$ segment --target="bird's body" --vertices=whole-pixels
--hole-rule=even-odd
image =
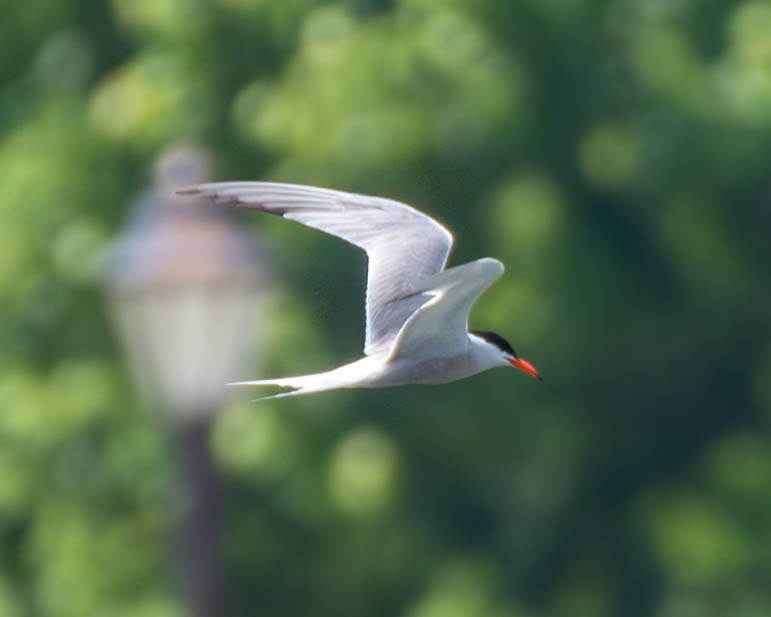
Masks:
[[[467,322],[470,309],[481,293],[503,273],[503,265],[496,259],[486,258],[444,270],[453,239],[449,231],[428,216],[404,204],[392,200],[299,185],[261,182],[227,182],[200,185],[181,190],[182,194],[199,195],[213,201],[261,211],[293,220],[341,238],[365,250],[369,259],[366,312],[365,356],[359,360],[324,373],[278,379],[237,382],[241,385],[278,386],[294,389],[274,396],[291,396],[344,388],[375,388],[411,384],[437,384],[458,380],[497,366],[511,365],[534,377],[539,377],[534,367],[519,357],[503,338],[493,333],[468,331]]]

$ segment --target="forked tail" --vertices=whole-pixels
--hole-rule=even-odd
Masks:
[[[319,375],[306,375],[304,376],[299,376],[275,379],[234,382],[225,384],[229,386],[275,386],[285,388],[292,388],[292,390],[287,392],[283,392],[253,399],[253,402],[285,397],[292,396],[297,396],[322,391],[331,388],[313,387],[319,385],[314,383]]]
[[[274,379],[234,382],[228,383],[227,386],[273,386],[293,389],[288,392],[283,392],[254,399],[254,401],[260,401],[279,398],[304,395],[331,390],[356,387],[362,385],[363,377],[367,376],[367,367],[370,362],[370,358],[364,358],[358,361],[337,368],[328,372]]]

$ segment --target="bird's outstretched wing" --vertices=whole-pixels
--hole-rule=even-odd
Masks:
[[[421,281],[416,289],[417,293],[430,295],[431,299],[424,303],[408,318],[393,344],[389,357],[390,360],[418,355],[428,350],[440,357],[450,355],[468,344],[468,316],[473,305],[486,288],[502,275],[505,266],[499,261],[492,258],[484,258],[449,269]]]
[[[197,185],[177,191],[182,194],[198,195],[216,202],[256,210],[290,219],[340,238],[365,250],[369,258],[366,304],[366,319],[365,354],[372,355],[389,351],[397,334],[410,316],[432,296],[416,294],[421,281],[443,270],[453,242],[452,234],[435,220],[407,205],[393,200],[299,185],[264,182],[222,182]]]

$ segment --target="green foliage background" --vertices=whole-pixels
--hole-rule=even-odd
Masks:
[[[220,179],[269,179],[318,184],[404,199],[433,214],[458,233],[454,263],[491,254],[507,263],[507,273],[474,309],[472,326],[500,331],[543,371],[545,384],[499,370],[444,387],[349,392],[254,406],[236,400],[218,419],[212,445],[226,486],[223,548],[229,601],[235,615],[459,617],[766,617],[771,614],[771,241],[771,2],[764,0],[116,0],[0,1],[0,549],[0,616],[170,617],[181,614],[168,554],[175,516],[173,452],[157,420],[137,402],[110,333],[99,282],[107,245],[120,229],[130,199],[147,183],[150,163],[168,143],[196,141],[214,149]],[[281,319],[255,321],[252,336],[263,347],[260,376],[318,371],[359,353],[364,262],[356,251],[298,226],[244,217],[277,258],[266,305]]]

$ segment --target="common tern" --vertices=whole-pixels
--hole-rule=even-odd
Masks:
[[[437,384],[455,381],[498,366],[511,366],[534,378],[541,379],[536,367],[519,356],[502,336],[488,331],[468,330],[468,318],[471,307],[484,290],[503,274],[504,268],[501,262],[490,257],[446,269],[445,265],[453,243],[453,235],[434,219],[404,203],[389,199],[301,185],[267,182],[223,182],[202,184],[181,189],[176,192],[240,208],[251,209],[292,220],[340,238],[364,250],[369,258],[366,298],[366,331],[363,358],[323,373],[273,379],[237,382],[230,385],[277,386],[293,389],[266,398],[293,396],[347,388],[375,388],[411,384]]]

